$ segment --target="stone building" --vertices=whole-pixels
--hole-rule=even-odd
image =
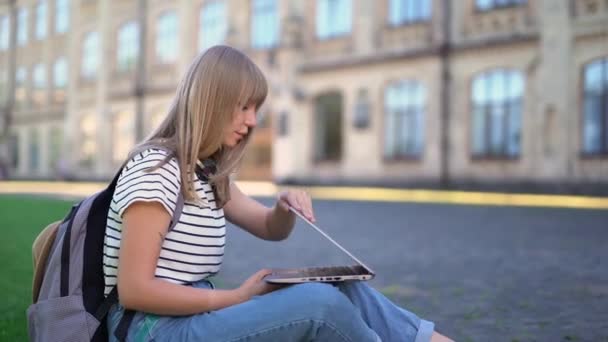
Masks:
[[[425,185],[555,185],[590,188],[608,184],[608,2],[600,0],[176,0],[97,1],[93,0],[18,0],[0,7],[0,96],[4,117],[10,116],[6,143],[13,178],[52,178],[66,176],[84,179],[107,179],[121,163],[130,147],[163,118],[179,78],[195,55],[219,42],[237,47],[254,59],[267,76],[271,90],[267,102],[260,110],[260,123],[239,177],[243,179],[270,179],[282,182]]]

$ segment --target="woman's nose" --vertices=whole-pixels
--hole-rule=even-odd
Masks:
[[[246,111],[245,122],[245,124],[249,127],[255,127],[257,123],[256,114],[255,110],[251,109]]]

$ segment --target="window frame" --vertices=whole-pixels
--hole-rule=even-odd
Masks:
[[[280,31],[279,8],[279,4],[277,0],[251,0],[250,27],[250,46],[254,49],[262,50],[271,49],[278,47],[280,43]],[[256,39],[257,37],[258,30],[263,31],[255,24],[263,21],[263,19],[272,17],[273,21],[272,25],[273,33],[272,39],[265,40],[259,44]],[[273,5],[263,4],[267,6],[255,6],[261,1],[271,2]],[[255,18],[261,17],[259,22]]]
[[[353,27],[353,7],[352,0],[316,0],[315,5],[315,15],[314,32],[315,36],[318,41],[325,41],[347,37],[352,35]],[[333,31],[329,30],[329,23],[332,18],[328,11],[327,15],[325,12],[321,13],[321,8],[325,7],[329,8],[329,1],[333,1],[347,4],[348,14],[348,18],[345,22],[347,26],[339,30]],[[327,32],[321,32],[321,24],[326,25],[327,27]],[[327,6],[324,6],[320,3],[327,3]],[[321,18],[322,13],[325,17]]]
[[[55,11],[54,30],[56,34],[61,34],[65,33],[69,31],[70,23],[70,4],[68,0],[55,0]]]
[[[129,73],[134,71],[137,65],[140,51],[139,39],[141,34],[138,22],[135,20],[129,20],[120,25],[116,34],[116,57],[115,61],[116,65],[116,71],[119,73]]]
[[[522,148],[524,125],[523,123],[525,111],[525,96],[527,81],[524,71],[511,67],[492,67],[476,73],[472,75],[469,85],[469,90],[468,133],[469,145],[468,152],[471,160],[517,160],[521,158],[523,152]],[[482,148],[483,152],[475,153],[475,118],[475,113],[478,105],[475,100],[475,82],[482,77],[486,80],[497,73],[502,73],[502,81],[507,80],[504,89],[505,95],[497,102],[501,102],[504,117],[502,119],[503,123],[500,127],[503,134],[503,138],[501,152],[493,152],[491,146],[493,137],[491,123],[487,118],[492,116],[491,110],[496,107],[493,99],[486,100],[484,104],[484,128],[483,132],[484,140]],[[519,112],[518,125],[519,123],[519,140],[517,144],[518,149],[516,153],[508,153],[510,136],[509,125],[511,119],[513,102],[509,97],[509,84],[512,80],[511,77],[521,76],[521,91],[518,98]],[[492,86],[488,86],[490,90],[486,89],[484,91],[490,93]]]
[[[28,8],[24,7],[20,7],[17,12],[17,23],[16,27],[17,29],[17,33],[16,42],[17,46],[23,46],[27,45],[29,38],[29,26],[28,28],[29,20],[29,13]]]
[[[176,10],[172,9],[168,9],[158,14],[156,21],[155,53],[156,61],[160,64],[171,64],[176,62],[178,57],[179,43],[179,19]],[[169,28],[174,29],[174,34],[172,38],[170,37],[171,31],[163,27],[163,20],[167,20],[171,15],[175,20],[174,26]],[[168,54],[165,50],[166,47],[170,47],[174,47],[174,52]]]
[[[580,146],[579,150],[580,157],[585,159],[604,158],[608,157],[608,55],[604,56],[600,56],[590,60],[582,65],[580,72],[580,117]],[[596,63],[600,63],[605,80],[602,87],[601,103],[604,110],[603,117],[600,111],[600,120],[601,124],[600,131],[600,151],[596,152],[592,152],[585,150],[585,141],[586,137],[585,132],[585,125],[586,115],[585,104],[587,100],[586,75],[587,68]]]
[[[228,34],[228,13],[225,1],[221,0],[206,1],[200,8],[198,18],[198,51],[202,52],[215,45],[222,44],[226,42]],[[209,37],[206,32],[205,26],[210,24],[206,20],[210,19],[205,16],[208,12],[211,6],[222,6],[218,13],[223,18],[214,17],[214,22],[211,22],[218,27],[213,27],[213,34],[217,34],[221,33],[223,37],[221,41],[214,40],[209,44],[205,38],[205,37]]]
[[[49,18],[48,9],[48,4],[46,0],[38,0],[35,9],[35,30],[34,35],[37,40],[42,40],[46,38],[48,34],[48,16]]]
[[[529,5],[528,4],[528,0],[487,0],[491,4],[486,8],[482,8],[478,5],[480,0],[473,0],[474,11],[478,13],[486,13],[491,11],[504,9],[515,8]],[[507,2],[503,4],[498,3],[501,1]]]
[[[388,0],[387,5],[387,14],[386,21],[389,27],[398,27],[418,24],[421,23],[427,23],[432,20],[433,12],[433,0],[392,0]],[[412,19],[406,17],[402,17],[397,20],[393,21],[392,13],[393,13],[392,9],[393,3],[398,2],[402,2],[404,7],[407,8],[407,4],[411,2],[411,3],[420,4],[422,1],[428,6],[426,13],[420,12],[426,15]],[[421,11],[423,9],[417,8]]]
[[[101,59],[98,52],[99,48],[99,32],[95,30],[93,31],[89,31],[84,37],[82,47],[81,65],[80,72],[80,76],[84,79],[91,80],[97,78],[98,74],[97,70],[100,63]]]
[[[426,132],[428,109],[428,92],[427,88],[422,81],[411,78],[403,78],[388,82],[382,91],[382,125],[381,154],[384,162],[417,161],[423,158],[427,144],[426,139]],[[392,142],[393,146],[391,155],[387,153],[388,143],[387,132],[389,119],[389,115],[395,116],[401,116],[401,120],[414,117],[414,120],[419,119],[420,130],[415,127],[408,127],[414,134],[414,149],[409,152],[407,148],[401,148],[402,145],[407,146],[409,143],[402,144],[403,137],[398,137],[400,130],[399,125],[390,125],[393,129],[393,133],[395,137]],[[417,91],[420,91],[420,101],[417,99],[400,103],[400,109],[404,112],[398,113],[395,109],[399,106],[391,106],[388,102],[389,91],[397,91],[399,87],[404,87],[408,99],[413,98]],[[418,114],[419,118],[415,118]],[[412,125],[416,126],[416,122]]]

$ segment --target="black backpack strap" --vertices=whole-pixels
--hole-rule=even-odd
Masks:
[[[136,312],[133,310],[125,310],[121,319],[117,327],[114,332],[114,336],[121,342],[126,341],[126,339],[128,332],[129,326],[130,326],[132,322]]]
[[[70,212],[64,221],[69,220],[67,227],[64,234],[61,255],[60,282],[60,296],[64,297],[68,296],[69,288],[70,259],[71,239],[71,232],[73,223],[75,219],[76,214],[82,203],[81,202],[73,206]]]
[[[105,318],[108,313],[110,309],[114,304],[118,303],[118,293],[117,288],[118,287],[114,286],[111,291],[101,304],[96,311],[94,315],[99,322],[100,320],[100,322]]]

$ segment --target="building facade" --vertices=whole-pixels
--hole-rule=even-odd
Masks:
[[[243,179],[270,179],[282,182],[406,184],[550,184],[592,186],[608,184],[608,2],[599,0],[314,0],[134,0],[130,1],[58,0],[19,0],[0,8],[0,75],[4,117],[9,117],[4,144],[12,178],[55,178],[104,179],[113,174],[135,142],[163,119],[179,79],[195,55],[220,42],[240,49],[249,55],[267,75],[270,94],[260,113],[260,125],[239,176]]]

